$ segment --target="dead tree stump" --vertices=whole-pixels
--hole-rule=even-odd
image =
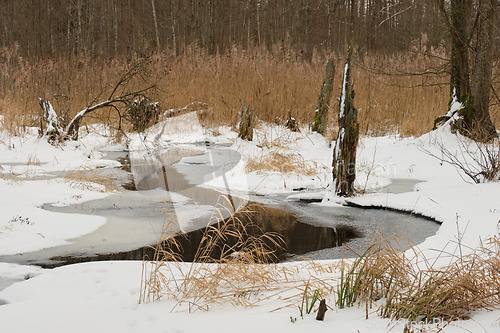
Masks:
[[[294,117],[292,117],[290,110],[288,113],[287,119],[284,126],[289,129],[293,132],[300,132],[299,126],[298,123]]]
[[[311,130],[322,134],[325,132],[328,118],[328,111],[332,93],[333,89],[335,66],[332,58],[330,58],[327,65],[326,76],[321,89],[320,95],[318,99],[318,106],[315,112],[314,119],[312,125]]]
[[[321,299],[316,318],[316,320],[321,321],[323,321],[325,316],[326,311],[327,311],[326,301],[325,299]]]
[[[333,180],[335,193],[339,196],[352,196],[354,193],[354,188],[356,160],[356,151],[358,143],[359,133],[359,125],[357,121],[357,111],[354,107],[354,93],[351,75],[351,66],[352,48],[350,48],[344,71],[341,96],[339,106],[339,115],[338,117],[339,131],[335,146],[333,153]]]
[[[43,111],[43,118],[46,124],[46,128],[43,133],[47,138],[50,143],[54,144],[58,139],[61,134],[62,130],[60,122],[58,116],[54,110],[52,105],[49,101],[45,99],[39,98],[39,104]]]
[[[243,107],[241,116],[241,120],[239,125],[239,129],[238,138],[241,138],[248,141],[252,141],[253,139],[253,120],[254,110],[249,108],[245,100]]]

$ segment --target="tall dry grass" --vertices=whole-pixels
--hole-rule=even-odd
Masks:
[[[339,309],[362,304],[366,310],[366,317],[376,312],[380,316],[397,320],[432,322],[436,319],[445,324],[458,319],[466,319],[476,310],[500,307],[500,239],[497,235],[485,242],[482,246],[463,255],[462,247],[457,253],[439,252],[438,257],[449,260],[449,264],[437,266],[435,256],[431,261],[416,248],[412,248],[417,259],[407,251],[400,251],[399,239],[387,239],[375,240],[369,248],[356,259],[331,263],[309,261],[283,264],[269,264],[269,258],[274,255],[265,244],[286,245],[274,235],[249,236],[246,232],[250,222],[242,218],[253,212],[246,208],[229,218],[206,229],[197,248],[194,262],[181,263],[182,246],[173,236],[178,228],[176,220],[167,218],[162,239],[157,245],[154,257],[143,262],[140,302],[167,300],[173,301],[172,311],[206,311],[219,306],[257,306],[271,300],[275,310],[298,307],[301,316],[314,310],[314,299],[324,298],[333,306],[334,299]],[[237,242],[227,243],[228,238],[234,238]]]
[[[146,55],[124,56],[108,59],[83,55],[62,56],[44,59],[22,58],[17,47],[0,49],[0,114],[5,116],[2,126],[15,134],[27,126],[39,126],[41,111],[36,98],[43,96],[53,102],[56,110],[61,114],[67,113],[66,119],[93,102],[105,99],[121,75],[131,66],[141,62],[143,67],[142,76],[130,83],[129,88],[138,90],[151,83],[156,83],[158,88],[151,98],[160,102],[164,110],[181,108],[194,102],[202,103],[210,111],[205,113],[205,121],[212,125],[237,124],[244,100],[255,110],[256,117],[272,123],[278,118],[285,119],[289,111],[303,127],[311,123],[325,72],[325,67],[328,59],[327,55],[315,54],[310,63],[302,61],[291,51],[276,48],[272,53],[264,49],[241,50],[233,49],[224,55],[210,56],[193,46],[183,56],[175,57],[168,51]],[[397,132],[404,136],[421,134],[431,129],[434,118],[446,112],[449,98],[448,77],[445,73],[438,74],[412,75],[426,69],[442,68],[446,54],[442,51],[432,51],[433,57],[424,52],[408,53],[390,56],[379,54],[356,56],[353,71],[354,86],[356,93],[355,104],[359,111],[360,128],[363,134],[374,135]],[[85,122],[105,122],[117,127],[118,116],[114,109],[98,112],[85,119]],[[336,70],[333,96],[339,96],[343,64],[342,56],[335,56]],[[335,127],[337,103],[334,98],[331,107],[330,127]],[[492,107],[492,115],[496,126],[500,127],[499,104]]]
[[[376,242],[348,268],[342,271],[337,301],[340,307],[353,305],[358,302],[366,305],[366,317],[369,309],[376,303],[380,316],[393,319],[405,319],[409,321],[431,321],[438,319],[448,322],[460,319],[467,319],[474,310],[500,308],[500,238],[496,236],[487,241],[480,247],[465,255],[461,252],[454,254],[440,251],[439,257],[450,257],[450,264],[438,267],[423,256],[426,268],[418,268],[411,258],[407,257],[405,252],[400,252],[386,240]],[[418,257],[421,254],[413,248]]]
[[[253,211],[246,207],[235,208],[229,198],[223,197],[224,202],[217,206],[212,217],[202,235],[199,244],[191,244],[195,252],[193,262],[187,269],[185,265],[179,265],[183,252],[189,249],[183,249],[182,242],[175,238],[178,228],[178,220],[168,212],[165,213],[166,222],[163,228],[161,237],[155,248],[154,258],[143,263],[143,275],[140,302],[153,301],[170,297],[175,299],[178,303],[189,302],[200,308],[225,300],[239,304],[246,304],[247,299],[239,296],[243,293],[254,292],[275,279],[277,275],[271,267],[264,265],[273,261],[275,254],[274,248],[280,248],[284,244],[279,235],[250,232],[250,228],[256,228],[247,217]],[[226,219],[222,219],[226,212],[231,216]]]
[[[257,207],[243,207],[226,219],[222,218],[225,210],[231,207],[229,198],[223,197],[225,204],[218,206],[211,222],[218,222],[207,227],[203,232],[199,245],[193,244],[195,253],[193,262],[186,263],[182,262],[182,251],[189,250],[182,247],[182,242],[173,237],[178,229],[178,221],[166,211],[166,218],[161,239],[155,248],[154,257],[144,259],[141,286],[140,303],[162,300],[173,300],[173,311],[206,311],[215,306],[257,306],[268,300],[275,300],[278,296],[279,301],[275,302],[276,310],[284,307],[296,309],[297,303],[308,290],[316,290],[322,295],[332,294],[334,286],[328,278],[321,279],[320,276],[330,276],[336,272],[338,267],[334,264],[317,264],[313,262],[304,262],[299,265],[284,265],[274,264],[278,252],[286,245],[278,234],[259,232],[258,227],[252,224],[251,217]],[[304,271],[311,272],[311,277],[303,278]]]

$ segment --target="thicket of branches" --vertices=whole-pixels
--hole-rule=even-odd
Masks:
[[[196,45],[205,50],[210,54],[221,53],[235,46],[246,49],[256,45],[266,46],[270,49],[275,45],[283,44],[299,52],[302,59],[311,60],[313,49],[329,52],[343,50],[353,40],[354,46],[369,51],[393,52],[404,49],[423,34],[427,34],[430,47],[439,44],[446,36],[446,30],[439,13],[437,0],[296,0],[292,1],[278,0],[168,0],[164,1],[154,0],[20,0],[16,1],[0,0],[0,46],[10,46],[18,42],[22,56],[50,56],[62,53],[88,53],[107,57],[150,49],[162,50],[168,47],[174,49],[177,55],[185,52],[187,45]]]

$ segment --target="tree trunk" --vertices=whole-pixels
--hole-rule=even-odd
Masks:
[[[354,107],[354,93],[351,75],[351,66],[352,48],[350,48],[348,58],[344,70],[344,74],[342,86],[342,92],[339,107],[339,115],[338,119],[339,127],[339,131],[334,150],[333,157],[333,181],[335,194],[339,196],[352,196],[354,193],[355,169],[356,165],[356,155],[359,133],[359,125],[357,121],[357,111]]]
[[[470,20],[469,17],[472,10],[472,0],[452,0],[451,11],[451,32],[452,49],[451,56],[451,73],[450,96],[454,93],[454,88],[459,101],[464,104],[470,92],[469,81],[469,73],[470,69],[469,64],[469,25]]]
[[[158,27],[157,18],[154,0],[151,0],[152,11],[153,17],[154,26],[155,30],[156,44],[157,51],[160,51],[160,40]]]
[[[315,112],[314,119],[311,129],[321,134],[325,133],[328,117],[328,111],[330,103],[333,87],[335,67],[334,63],[332,58],[330,58],[327,65],[326,76],[321,89],[320,95],[318,99],[318,106]]]
[[[472,107],[474,111],[474,121],[471,125],[471,130],[474,132],[473,137],[479,141],[488,141],[496,136],[496,131],[489,114],[489,105],[492,80],[492,71],[494,59],[495,38],[498,36],[495,32],[495,23],[496,21],[495,12],[498,7],[498,0],[480,0],[479,5],[479,12],[478,31],[475,62],[474,63],[474,69],[472,74],[471,89],[473,98],[472,103]]]
[[[492,80],[492,69],[494,60],[495,34],[495,26],[498,22],[498,18],[495,14],[498,9],[498,0],[479,0],[478,11],[475,24],[476,37],[475,54],[472,70],[470,68],[471,30],[469,22],[473,12],[472,0],[451,0],[450,17],[445,9],[445,0],[437,0],[442,14],[451,36],[452,46],[450,91],[452,97],[457,99],[464,107],[458,111],[458,116],[452,121],[452,128],[475,140],[486,142],[497,135],[489,113],[489,102]],[[448,114],[435,119],[435,125],[448,120],[452,115]]]

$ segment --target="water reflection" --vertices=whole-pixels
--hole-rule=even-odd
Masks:
[[[340,226],[335,228],[314,226],[300,222],[295,215],[281,210],[263,206],[258,204],[249,204],[251,213],[238,213],[234,216],[241,220],[245,226],[246,231],[244,236],[245,240],[249,237],[257,237],[265,233],[277,233],[283,240],[285,245],[282,249],[271,242],[267,242],[268,248],[274,251],[274,256],[270,258],[273,263],[285,260],[291,256],[297,256],[319,250],[340,246],[354,238],[359,237],[360,233],[350,226]],[[90,261],[113,260],[142,260],[146,258],[153,259],[155,251],[153,246],[146,246],[135,250],[109,254],[103,254],[91,256],[68,256],[51,258],[51,262],[39,263],[43,267],[49,268],[67,264]],[[176,236],[176,240],[181,246],[181,250],[177,251],[182,261],[193,262],[203,236],[207,233],[206,229],[201,229],[184,234]],[[214,247],[210,254],[210,258],[217,260],[221,258],[221,249],[235,246],[239,240],[235,236],[227,235],[222,243]],[[241,235],[241,225],[231,227],[230,231],[238,231]],[[221,222],[212,226],[221,229],[220,225],[225,222]],[[235,251],[242,250],[235,247]]]
[[[251,204],[250,209],[252,213],[243,215],[238,213],[234,216],[241,220],[245,227],[245,232],[242,232],[240,225],[232,226],[231,231],[235,231],[243,235],[245,241],[248,237],[258,237],[263,234],[274,233],[283,240],[282,247],[280,247],[270,241],[266,242],[268,248],[274,251],[275,262],[283,260],[287,258],[291,255],[302,255],[312,251],[339,246],[360,235],[354,228],[343,226],[335,228],[325,227],[319,227],[300,222],[295,215],[284,211],[256,204]],[[197,250],[201,240],[206,231],[204,230],[198,230],[186,234],[178,239],[183,246],[182,259],[185,261],[193,261]],[[227,246],[233,247],[240,240],[234,236],[229,236],[223,240]],[[221,244],[211,253],[210,258],[219,259],[221,254],[219,250],[224,245]],[[216,227],[221,228],[220,222]],[[236,251],[242,250],[237,248]]]
[[[233,196],[231,187],[227,185],[225,191],[228,200],[221,200],[222,193],[217,191],[198,186],[204,183],[221,176],[226,180],[225,174],[240,162],[241,156],[237,151],[226,148],[211,148],[207,150],[189,147],[171,147],[171,148],[147,154],[143,152],[132,152],[125,164],[130,166],[133,177],[134,185],[128,185],[139,191],[143,191],[158,188],[177,193],[191,199],[198,204],[202,205],[221,206],[225,218],[235,212],[234,208],[242,207],[247,203],[247,199],[241,195]]]

